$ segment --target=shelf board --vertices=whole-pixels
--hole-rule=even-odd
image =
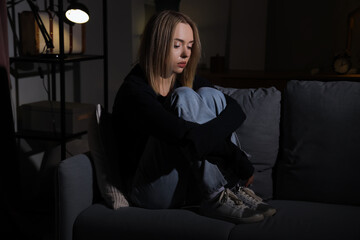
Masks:
[[[10,69],[10,74],[15,77],[18,78],[27,78],[32,77],[39,76],[39,71],[33,70],[37,68],[35,67],[34,67],[30,70],[24,70],[19,67],[16,68],[16,65],[14,68],[11,64]],[[74,69],[73,66],[70,66],[66,65],[65,67],[65,71],[70,71]],[[43,72],[44,75],[51,74],[51,70],[44,69]],[[60,71],[57,67],[55,71],[57,73],[59,73]],[[19,61],[18,63],[20,63]],[[42,64],[41,62],[40,64]]]
[[[105,57],[102,55],[88,55],[78,54],[64,55],[62,58],[60,55],[54,54],[41,54],[43,55],[30,56],[26,56],[10,57],[10,63],[17,62],[29,62],[50,63],[58,63],[62,62],[66,63],[75,62],[86,61],[91,60],[102,59]]]
[[[46,132],[40,131],[22,130],[18,130],[15,135],[17,138],[30,139],[44,140],[55,141],[60,141],[62,140],[60,132]],[[82,132],[71,134],[66,134],[65,139],[68,140],[69,140],[80,137],[85,134],[87,134],[87,131],[82,131]]]

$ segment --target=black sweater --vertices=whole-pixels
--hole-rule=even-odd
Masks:
[[[245,179],[249,178],[253,173],[254,169],[248,159],[240,158],[239,148],[229,141],[229,137],[242,123],[245,119],[245,115],[241,108],[234,99],[226,95],[227,105],[220,115],[212,120],[204,124],[199,124],[186,121],[178,117],[169,111],[164,107],[164,98],[156,94],[147,81],[144,73],[138,64],[136,65],[126,77],[123,83],[117,93],[113,107],[113,116],[115,132],[119,143],[121,174],[127,180],[132,179],[148,139],[152,136],[171,144],[178,144],[189,151],[195,158],[205,158],[211,155],[221,156],[240,159],[238,162],[240,178]],[[204,79],[195,76],[193,87],[194,91],[201,87],[213,87],[209,82]],[[181,85],[176,82],[174,89]]]

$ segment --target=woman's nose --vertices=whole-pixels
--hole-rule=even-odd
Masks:
[[[182,52],[181,55],[182,58],[186,58],[190,56],[190,50],[186,47],[184,47]]]

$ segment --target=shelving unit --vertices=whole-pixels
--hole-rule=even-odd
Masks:
[[[104,90],[104,109],[108,111],[108,75],[107,26],[107,0],[102,0],[102,6],[103,10],[102,14],[103,28],[103,55],[97,55],[75,54],[66,55],[64,52],[64,27],[63,0],[57,0],[59,24],[59,34],[60,52],[56,55],[49,55],[45,54],[34,56],[21,56],[17,55],[16,43],[14,46],[14,52],[15,56],[10,58],[10,64],[15,66],[12,70],[12,75],[15,77],[16,84],[20,78],[32,76],[35,74],[22,74],[17,71],[16,63],[24,62],[39,63],[46,63],[51,66],[52,94],[52,99],[48,99],[55,102],[56,98],[56,92],[55,88],[57,79],[56,78],[57,73],[59,74],[60,96],[59,95],[60,103],[60,115],[61,129],[60,134],[49,134],[41,132],[27,131],[18,132],[16,137],[27,139],[40,139],[52,141],[59,141],[61,146],[61,158],[62,160],[66,158],[66,143],[69,139],[81,136],[87,132],[82,132],[75,134],[66,134],[65,113],[66,108],[65,93],[65,71],[69,70],[73,70],[72,67],[66,67],[65,64],[72,63],[74,64],[86,61],[99,60],[103,60],[104,72],[103,76]],[[15,7],[14,3],[11,12],[13,23],[16,27],[15,16]],[[18,104],[18,95],[16,99]],[[14,40],[16,36],[14,32]]]

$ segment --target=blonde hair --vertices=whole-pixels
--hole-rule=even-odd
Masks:
[[[182,86],[186,86],[192,88],[197,67],[201,54],[201,45],[198,30],[196,25],[189,17],[182,13],[170,10],[165,10],[153,16],[146,25],[142,38],[139,51],[139,63],[145,72],[149,84],[158,95],[159,93],[159,77],[164,76],[170,67],[170,51],[173,46],[173,37],[176,26],[180,23],[188,24],[192,29],[193,32],[194,42],[192,46],[191,54],[187,65],[183,71],[178,77]],[[173,87],[174,82],[173,80],[172,85]]]

